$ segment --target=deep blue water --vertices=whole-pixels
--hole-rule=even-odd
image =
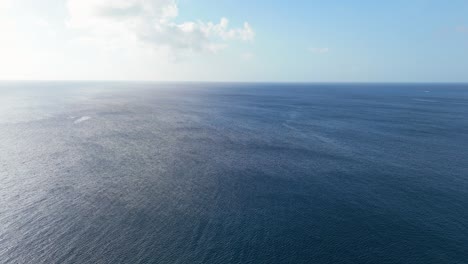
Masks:
[[[0,86],[0,263],[320,263],[399,263],[444,264],[468,263],[468,85],[456,84],[235,84],[68,82],[2,82]]]

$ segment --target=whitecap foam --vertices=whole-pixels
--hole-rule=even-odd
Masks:
[[[412,100],[420,102],[426,102],[435,103],[438,101],[434,100],[422,99],[415,98]]]
[[[86,121],[92,118],[88,116],[84,116],[74,121],[74,124],[78,124]]]

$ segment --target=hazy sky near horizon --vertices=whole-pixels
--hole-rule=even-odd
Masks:
[[[293,1],[261,0],[253,1],[235,0],[0,0],[0,80],[147,80],[170,81],[235,81],[362,82],[468,82],[468,0],[395,0],[391,1],[351,0],[334,1],[302,0]]]

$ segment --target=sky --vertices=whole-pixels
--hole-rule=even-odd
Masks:
[[[156,81],[228,81],[251,82],[468,82],[468,0],[398,0],[386,1],[364,0],[299,0],[293,1],[271,0],[25,0],[0,0],[0,80],[133,80]]]

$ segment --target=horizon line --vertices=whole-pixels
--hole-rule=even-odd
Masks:
[[[85,82],[89,83],[96,82],[103,82],[126,83],[188,83],[197,84],[195,83],[204,84],[202,83],[211,84],[279,84],[463,84],[468,85],[468,81],[459,82],[453,81],[384,81],[205,81],[191,81],[185,80],[181,81],[169,80],[117,80],[93,79],[85,80],[63,79],[53,79],[35,80],[31,79],[26,80],[4,79],[0,79],[0,83],[9,82]]]

